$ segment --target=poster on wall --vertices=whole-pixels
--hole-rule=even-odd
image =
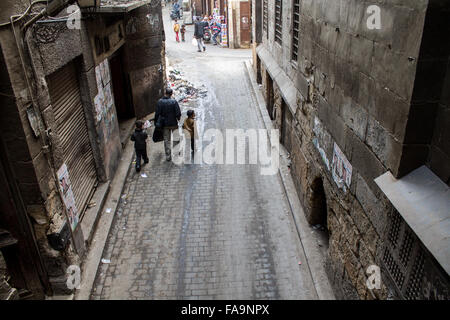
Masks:
[[[348,186],[349,188],[351,184],[352,172],[352,166],[344,154],[336,143],[334,143],[334,147],[332,165],[332,176],[338,187],[346,191]]]
[[[59,185],[63,199],[64,204],[66,208],[67,216],[72,231],[74,231],[79,221],[79,217],[75,202],[68,171],[66,164],[63,164],[57,173]]]
[[[97,95],[94,99],[95,108],[96,112],[96,121],[99,122],[106,117],[107,117],[114,104],[111,86],[111,79],[110,72],[109,63],[107,59],[106,59],[95,67],[95,72],[98,91]]]
[[[227,24],[223,23],[221,26],[221,42],[222,46],[226,46],[228,45],[227,32]]]

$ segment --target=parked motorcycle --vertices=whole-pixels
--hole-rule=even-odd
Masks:
[[[204,30],[203,38],[204,42],[210,42],[211,40],[211,32],[209,27],[205,27]]]
[[[177,2],[173,4],[172,9],[170,15],[170,16],[172,20],[179,19],[182,17],[181,7],[180,6],[178,2]]]

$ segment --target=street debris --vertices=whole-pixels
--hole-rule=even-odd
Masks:
[[[109,259],[102,258],[101,261],[103,264],[110,264],[111,262],[111,260]]]
[[[145,178],[149,177],[144,173],[143,174],[142,172],[141,177]]]
[[[204,98],[207,94],[207,88],[203,85],[199,88],[197,88],[190,82],[182,78],[182,73],[178,70],[174,69],[169,71],[168,81],[170,86],[174,92],[174,96],[177,101],[182,104],[187,103],[192,100],[195,100],[199,98]]]
[[[111,213],[112,211],[112,209],[110,208],[108,208],[104,211],[107,213]]]

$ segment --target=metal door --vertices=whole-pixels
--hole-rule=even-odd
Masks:
[[[87,203],[97,181],[97,176],[93,154],[89,138],[85,115],[81,100],[81,96],[75,64],[73,61],[48,77],[48,85],[54,114],[57,125],[59,138],[63,153],[63,159],[67,166],[69,174],[76,205],[81,218]]]

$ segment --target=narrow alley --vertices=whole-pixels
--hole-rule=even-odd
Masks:
[[[260,175],[258,165],[204,165],[188,164],[177,165],[165,162],[163,143],[148,143],[150,161],[139,174],[131,170],[124,189],[124,196],[118,208],[117,217],[111,230],[103,258],[111,261],[100,266],[92,294],[93,299],[318,299],[305,257],[279,177]],[[206,51],[199,53],[191,43],[194,26],[187,26],[186,43],[176,43],[172,31],[172,23],[165,9],[166,52],[170,68],[181,71],[184,79],[193,83],[197,87],[206,86],[208,96],[188,103],[182,108],[183,118],[188,107],[194,109],[198,119],[199,135],[208,128],[262,128],[263,124],[255,108],[255,101],[243,61],[251,58],[251,50],[234,50],[208,45]]]
[[[260,317],[262,309],[277,320],[284,311],[304,312],[297,300],[450,300],[450,41],[450,1],[428,0],[368,1],[357,0],[1,0],[0,13],[0,300],[86,300],[97,306],[100,300],[141,300],[138,304],[163,308],[167,318],[201,316],[224,318],[246,314]],[[313,305],[314,313],[337,310]],[[243,300],[241,314],[233,300]]]

